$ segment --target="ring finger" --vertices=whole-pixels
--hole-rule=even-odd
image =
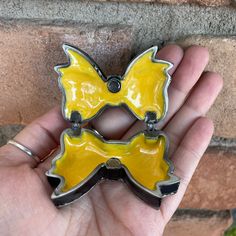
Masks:
[[[59,145],[59,141],[61,132],[68,126],[67,122],[62,117],[59,107],[56,107],[44,115],[40,117],[27,126],[19,133],[15,136],[14,141],[22,145],[28,149],[41,160],[45,158],[49,153]],[[5,157],[1,159],[1,161],[5,160],[10,163],[16,165],[28,163],[32,167],[34,167],[37,165],[37,162],[26,153],[14,146],[10,144],[3,146],[0,150],[1,156]]]

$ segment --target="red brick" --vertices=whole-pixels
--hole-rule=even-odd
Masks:
[[[130,60],[130,52],[132,36],[132,29],[125,27],[101,27],[97,28],[90,25],[62,26],[49,26],[39,25],[32,23],[16,23],[0,22],[0,58],[1,62],[0,69],[1,84],[0,103],[0,124],[22,124],[27,123],[44,113],[52,107],[60,103],[61,94],[60,94],[57,83],[57,75],[53,69],[56,64],[66,62],[66,58],[62,49],[62,43],[66,42],[79,47],[89,53],[98,63],[106,73],[121,73],[121,68],[124,68]]]
[[[193,210],[191,214],[187,213],[180,215],[174,216],[170,222],[168,223],[166,228],[164,232],[164,236],[190,236],[188,235],[195,236],[222,236],[225,230],[229,227],[232,222],[230,215],[226,212],[219,212],[211,213],[210,211],[210,214],[206,212],[200,213],[197,210],[195,215]]]
[[[99,28],[95,28],[89,25],[76,27],[72,26],[41,26],[34,24],[18,24],[2,22],[0,25],[0,47],[1,53],[0,57],[1,61],[0,70],[1,81],[0,108],[0,124],[27,123],[60,102],[61,96],[57,87],[57,75],[53,71],[53,66],[66,60],[61,47],[62,42],[68,42],[80,47],[92,55],[106,72],[115,73],[121,73],[121,68],[125,67],[129,60],[132,37],[132,30],[129,28],[111,28],[107,27]],[[228,38],[218,38],[195,36],[179,41],[180,44],[186,47],[192,44],[197,44],[210,47],[211,60],[208,69],[216,71],[223,75],[224,79],[224,88],[216,103],[208,114],[215,121],[215,135],[230,138],[235,137],[236,129],[234,122],[236,118],[235,115],[235,81],[236,77],[235,66],[235,60],[231,60],[236,57],[236,40],[234,37]],[[37,57],[33,55],[37,53]]]
[[[180,207],[185,208],[194,208],[219,209],[229,209],[236,208],[236,174],[236,154],[232,152],[221,151],[213,149],[211,149],[204,155],[193,177],[182,202]]]
[[[220,74],[221,74],[224,80],[224,86],[222,91],[220,95],[217,99],[214,105],[208,114],[209,117],[213,119],[215,126],[215,131],[214,135],[222,137],[231,138],[236,138],[236,125],[235,127],[236,114],[235,110],[236,104],[236,43],[236,37],[229,37],[227,38],[221,37],[193,36],[188,38],[178,41],[181,45],[185,47],[196,44],[207,47],[210,53],[210,61],[208,66],[206,70],[218,72]]]

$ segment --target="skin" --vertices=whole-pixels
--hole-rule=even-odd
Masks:
[[[199,46],[193,46],[184,50],[176,45],[168,45],[158,52],[158,58],[170,61],[175,65],[171,70],[172,81],[168,90],[169,96],[169,110],[165,119],[159,124],[159,128],[164,130],[170,138],[170,150],[169,155],[175,166],[175,174],[181,178],[181,183],[177,194],[164,198],[161,205],[160,210],[153,209],[134,196],[125,185],[119,182],[106,181],[98,185],[87,194],[73,204],[59,209],[54,206],[50,199],[52,190],[48,183],[44,173],[50,168],[51,156],[38,165],[24,153],[12,145],[6,145],[0,148],[0,200],[1,204],[0,211],[0,235],[25,235],[59,235],[115,235],[162,235],[165,227],[179,205],[194,172],[201,158],[209,143],[213,133],[213,124],[211,120],[204,117],[216,98],[222,87],[223,82],[218,74],[211,72],[203,72],[209,60],[209,55],[207,49]],[[60,134],[68,125],[63,119],[60,112],[60,108],[57,107],[33,122],[17,135],[15,139],[29,148],[40,157],[44,157],[53,149],[58,147]],[[143,124],[130,115],[128,111],[118,108],[114,108],[105,111],[102,115],[92,122],[92,126],[107,138],[116,139],[125,139],[139,130],[143,128]]]

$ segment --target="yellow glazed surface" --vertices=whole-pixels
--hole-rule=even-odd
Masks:
[[[145,117],[145,113],[148,111],[156,113],[158,120],[164,116],[166,103],[163,90],[168,78],[165,71],[169,69],[170,65],[164,62],[153,62],[152,58],[154,53],[154,48],[152,48],[134,60],[127,70],[121,82],[121,90],[116,93],[111,93],[107,87],[107,83],[102,80],[98,73],[86,58],[73,49],[69,48],[66,52],[70,59],[70,66],[59,68],[60,76],[60,83],[65,92],[65,100],[64,115],[66,119],[70,119],[71,113],[74,111],[78,111],[82,117],[82,120],[88,120],[95,116],[105,105],[116,106],[123,104],[126,104],[136,116],[142,121]]]
[[[92,133],[82,129],[80,136],[70,136],[66,131],[63,135],[64,145],[64,151],[55,163],[55,167],[52,171],[53,174],[63,176],[65,180],[65,183],[61,190],[62,192],[66,192],[82,182],[84,180],[93,172],[98,165],[105,163],[111,158],[118,158],[122,164],[126,166],[130,174],[138,183],[151,190],[155,190],[157,182],[170,179],[167,174],[169,167],[165,160],[163,159],[164,155],[166,142],[165,137],[160,135],[157,139],[149,139],[142,133],[137,134],[129,143],[108,143],[98,138]]]

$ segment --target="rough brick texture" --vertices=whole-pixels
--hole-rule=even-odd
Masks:
[[[96,28],[90,25],[82,25],[74,27],[48,26],[21,23],[17,24],[6,22],[0,22],[0,59],[1,63],[0,68],[1,87],[0,100],[0,124],[27,123],[45,112],[57,104],[60,104],[60,94],[57,83],[57,74],[52,70],[56,63],[61,63],[67,61],[61,46],[64,41],[77,46],[89,53],[107,73],[121,73],[120,68],[124,68],[130,59],[130,42],[132,39],[132,30],[125,27],[102,27]]]
[[[220,212],[202,211],[204,212],[198,211],[186,211],[177,212],[167,226],[164,232],[164,236],[219,236],[223,236],[225,229],[227,229],[232,222],[229,212],[225,211]]]
[[[215,135],[218,136],[230,138],[236,138],[236,125],[235,127],[236,114],[235,110],[236,104],[236,64],[235,60],[236,56],[236,37],[226,38],[221,37],[217,38],[201,36],[193,36],[179,41],[180,44],[185,47],[195,44],[204,46],[209,48],[210,56],[210,61],[208,66],[205,70],[213,71],[217,72],[221,74],[224,80],[224,86],[222,91],[208,115],[210,117],[214,120],[215,126]]]
[[[102,1],[107,1],[124,2],[155,2],[159,3],[176,4],[181,4],[186,3],[191,4],[193,3],[205,6],[219,6],[230,5],[231,3],[231,1],[229,0],[99,0]]]
[[[3,144],[4,146],[10,138],[11,139],[19,132],[25,127],[21,125],[6,125],[4,126],[0,126],[0,148]]]
[[[206,6],[219,6],[228,5],[232,2],[229,0],[159,0],[160,2],[165,3],[173,4],[188,3],[194,3]]]
[[[236,154],[232,152],[222,151],[224,150],[211,149],[206,152],[201,161],[193,177],[182,202],[180,207],[185,208],[195,208],[218,209],[229,209],[236,208],[236,174]]]

